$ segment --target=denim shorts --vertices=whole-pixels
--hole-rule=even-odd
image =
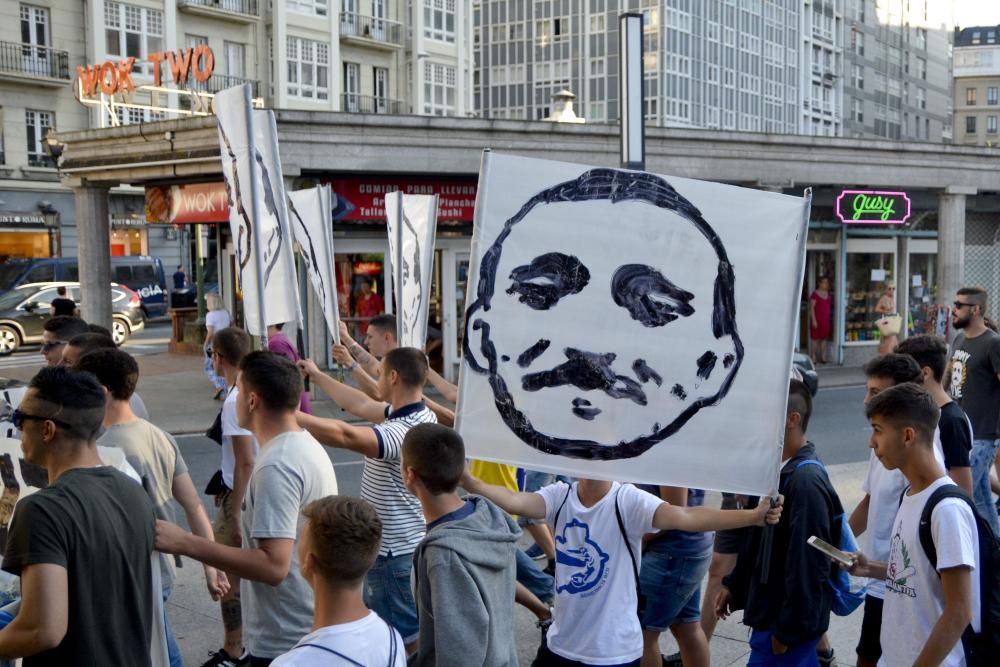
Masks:
[[[411,572],[413,561],[413,553],[397,556],[378,556],[374,564],[365,577],[363,598],[366,606],[399,632],[405,645],[417,640],[419,627],[415,603],[411,587]]]
[[[641,620],[643,629],[662,632],[674,625],[700,621],[701,604],[700,585],[707,572],[711,559],[711,550],[687,555],[673,555],[663,552],[650,551],[643,556],[640,574],[640,588],[646,600]]]

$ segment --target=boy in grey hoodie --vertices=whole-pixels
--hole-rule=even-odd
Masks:
[[[474,496],[459,498],[456,490],[465,468],[464,444],[458,433],[441,424],[419,424],[408,431],[403,442],[401,462],[402,476],[408,490],[420,501],[427,524],[427,533],[415,552],[413,567],[419,626],[418,650],[410,665],[444,667],[514,667],[518,664],[513,629],[513,610],[515,586],[515,550],[520,531],[511,517],[485,498]]]

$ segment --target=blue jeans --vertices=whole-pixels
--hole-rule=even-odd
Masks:
[[[379,555],[365,578],[363,596],[366,606],[399,632],[405,645],[417,640],[419,628],[416,607],[410,583],[413,558],[413,553],[395,556],[390,553],[386,556]]]
[[[554,597],[554,579],[539,568],[535,562],[520,549],[515,549],[516,567],[516,580],[547,605],[551,605]]]
[[[166,642],[170,667],[183,667],[183,661],[170,624],[166,604],[172,591],[172,585],[167,585],[162,589],[163,603],[163,618]]]
[[[970,459],[973,487],[973,498],[979,511],[992,527],[995,535],[1000,535],[1000,519],[992,497],[989,474],[994,462],[1000,440],[977,440],[973,441]]]
[[[688,554],[674,554],[651,550],[642,557],[640,573],[640,587],[646,602],[640,619],[643,629],[662,632],[674,625],[700,621],[700,584],[708,570],[712,554],[710,550]]]
[[[790,648],[783,655],[774,655],[771,644],[772,631],[752,630],[750,641],[751,652],[747,667],[818,667],[818,659],[816,651],[820,636],[813,640],[803,642]]]

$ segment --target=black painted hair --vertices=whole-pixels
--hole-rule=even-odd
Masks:
[[[890,353],[876,357],[865,364],[864,369],[866,377],[873,378],[887,378],[892,380],[895,385],[909,382],[921,383],[922,378],[920,367],[915,359],[908,354]]]
[[[930,447],[934,441],[934,435],[940,416],[940,410],[933,398],[922,385],[914,382],[904,382],[880,392],[869,400],[865,407],[866,417],[870,420],[877,415],[898,427],[912,427],[921,437],[921,443]]]
[[[239,367],[243,359],[251,351],[251,340],[249,335],[243,330],[237,327],[228,327],[214,333],[212,343],[213,350],[221,356],[226,363],[233,367]]]
[[[43,329],[52,333],[57,336],[60,341],[67,341],[77,335],[88,332],[87,324],[83,319],[72,316],[55,316],[48,319],[43,325]]]
[[[949,348],[943,338],[930,335],[918,335],[909,337],[898,344],[895,352],[913,357],[921,368],[925,367],[930,368],[935,381],[941,383],[947,364]]]
[[[465,450],[462,438],[455,430],[439,424],[425,423],[416,425],[406,433],[402,447],[402,460],[405,467],[412,468],[429,492],[435,495],[440,495],[455,492],[465,468]]]
[[[253,351],[244,357],[240,365],[241,378],[246,388],[259,396],[269,409],[276,410],[296,410],[299,406],[303,389],[303,379],[298,367],[284,356],[265,351]]]
[[[808,424],[810,420],[813,409],[813,401],[808,388],[801,380],[795,379],[791,379],[789,385],[789,389],[787,409],[788,413],[797,412],[800,416],[800,427],[803,433],[807,432]]]
[[[390,314],[383,314],[385,313],[372,317],[368,324],[369,327],[374,327],[383,332],[392,334],[395,338],[397,330],[397,325],[395,316]]]
[[[426,354],[421,350],[409,347],[399,347],[388,352],[383,359],[388,369],[396,371],[403,385],[409,388],[418,388],[423,386],[426,382],[428,367]]]
[[[29,387],[34,389],[38,398],[61,408],[52,417],[70,425],[69,428],[60,427],[70,439],[92,440],[102,423],[105,411],[105,395],[102,386],[93,374],[59,366],[42,368],[30,381]]]
[[[102,349],[116,349],[117,347],[111,337],[98,333],[88,332],[77,335],[71,338],[68,342],[70,346],[80,349],[81,354],[86,354],[92,351]]]
[[[126,401],[130,399],[134,392],[139,378],[139,366],[133,357],[129,354],[112,346],[111,348],[95,349],[82,355],[75,367],[77,370],[92,373],[109,392],[115,400]]]

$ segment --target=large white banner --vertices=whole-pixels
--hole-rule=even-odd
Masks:
[[[332,228],[331,191],[329,185],[321,185],[310,189],[300,190],[289,193],[289,210],[293,235],[300,248],[300,257],[307,270],[313,289],[320,304],[329,330],[335,343],[339,344],[338,305],[334,266],[334,253]]]
[[[469,456],[580,477],[693,487],[763,495],[776,490],[795,323],[804,258],[809,206],[807,199],[693,180],[486,153],[480,175],[468,288],[458,418]]]
[[[299,304],[289,228],[283,179],[281,172],[273,113],[269,111],[252,111],[249,84],[224,90],[216,95],[214,102],[218,123],[223,171],[230,207],[230,226],[235,247],[247,329],[253,335],[265,335],[266,325],[300,321]]]
[[[437,216],[438,197],[434,195],[407,195],[397,191],[385,196],[389,245],[396,306],[397,335],[400,346],[424,349],[426,341],[433,266],[433,258]]]

